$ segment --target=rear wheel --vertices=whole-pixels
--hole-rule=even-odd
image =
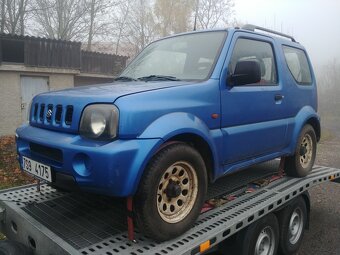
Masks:
[[[204,161],[198,152],[190,146],[185,144],[173,144],[166,147],[156,154],[148,165],[143,176],[137,193],[134,199],[137,225],[142,233],[158,241],[168,240],[181,234],[190,228],[198,216],[204,201],[207,187],[207,176]]]
[[[303,177],[307,175],[311,171],[314,164],[315,159],[316,155],[316,149],[317,145],[315,131],[311,125],[305,125],[300,134],[295,151],[295,155],[288,157],[287,156],[285,170],[287,175],[295,177]]]
[[[278,217],[280,228],[280,240],[279,249],[281,253],[286,255],[289,254],[293,254],[298,251],[302,241],[307,220],[307,211],[305,202],[303,198],[299,197],[294,201],[279,212]]]
[[[277,219],[275,215],[271,213],[255,222],[245,229],[240,232],[237,237],[237,248],[238,254],[243,255],[276,255],[279,241],[279,227]]]

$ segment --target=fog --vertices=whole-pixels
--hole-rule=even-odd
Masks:
[[[239,23],[250,23],[280,31],[291,35],[306,48],[315,71],[317,79],[319,95],[319,112],[321,116],[324,139],[336,136],[333,139],[340,141],[340,31],[339,27],[340,21],[340,1],[334,0],[267,0],[235,0],[235,14],[236,18]]]
[[[235,0],[235,15],[237,20],[243,23],[250,23],[274,29],[294,36],[296,40],[305,46],[315,67],[319,67],[335,59],[340,59],[340,31],[339,27],[340,21],[340,1],[336,0],[259,0]]]

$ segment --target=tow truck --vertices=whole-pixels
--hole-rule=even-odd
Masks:
[[[309,226],[310,200],[308,190],[314,186],[330,181],[340,182],[340,169],[314,165],[312,172],[307,176],[299,179],[283,175],[284,159],[271,161],[257,165],[246,171],[242,171],[221,179],[209,187],[205,203],[198,219],[190,230],[177,238],[164,242],[156,242],[142,235],[134,225],[131,201],[90,194],[60,191],[46,184],[35,184],[12,188],[0,192],[0,230],[8,239],[0,242],[0,254],[78,254],[82,255],[103,254],[107,255],[120,254],[127,254],[131,255],[148,254],[162,255],[179,254],[193,255],[198,254],[276,254],[278,250],[283,254],[292,254],[298,250],[302,240],[304,232]]]

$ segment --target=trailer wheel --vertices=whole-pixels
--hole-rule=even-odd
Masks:
[[[279,225],[277,219],[275,215],[271,213],[255,222],[240,232],[237,237],[237,254],[244,255],[276,255],[279,242]]]
[[[295,177],[303,177],[309,174],[313,167],[316,155],[316,149],[317,145],[315,131],[311,125],[307,124],[303,128],[300,134],[295,151],[295,153],[293,156],[287,157],[285,170],[287,175]]]
[[[31,255],[33,254],[31,250],[27,247],[24,245],[20,243],[15,241],[10,241],[6,240],[4,241],[0,241],[0,255]]]
[[[142,178],[137,192],[134,198],[134,205],[137,223],[139,230],[156,241],[162,241],[170,239],[183,233],[191,227],[197,218],[204,201],[207,188],[207,177],[205,165],[201,156],[193,147],[180,143],[172,144],[164,148],[153,157],[147,167]]]
[[[298,251],[302,241],[307,220],[307,211],[305,202],[303,198],[299,197],[293,201],[290,205],[288,205],[283,209],[279,212],[278,217],[280,229],[280,240],[279,249],[282,254],[293,254]]]

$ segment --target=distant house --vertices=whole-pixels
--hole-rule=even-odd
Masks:
[[[128,57],[101,53],[85,51],[81,50],[81,43],[68,41],[56,40],[35,37],[0,34],[0,135],[13,134],[16,128],[27,119],[27,114],[29,103],[35,95],[43,92],[62,89],[77,86],[99,83],[111,82],[116,75],[125,67],[127,58]]]

